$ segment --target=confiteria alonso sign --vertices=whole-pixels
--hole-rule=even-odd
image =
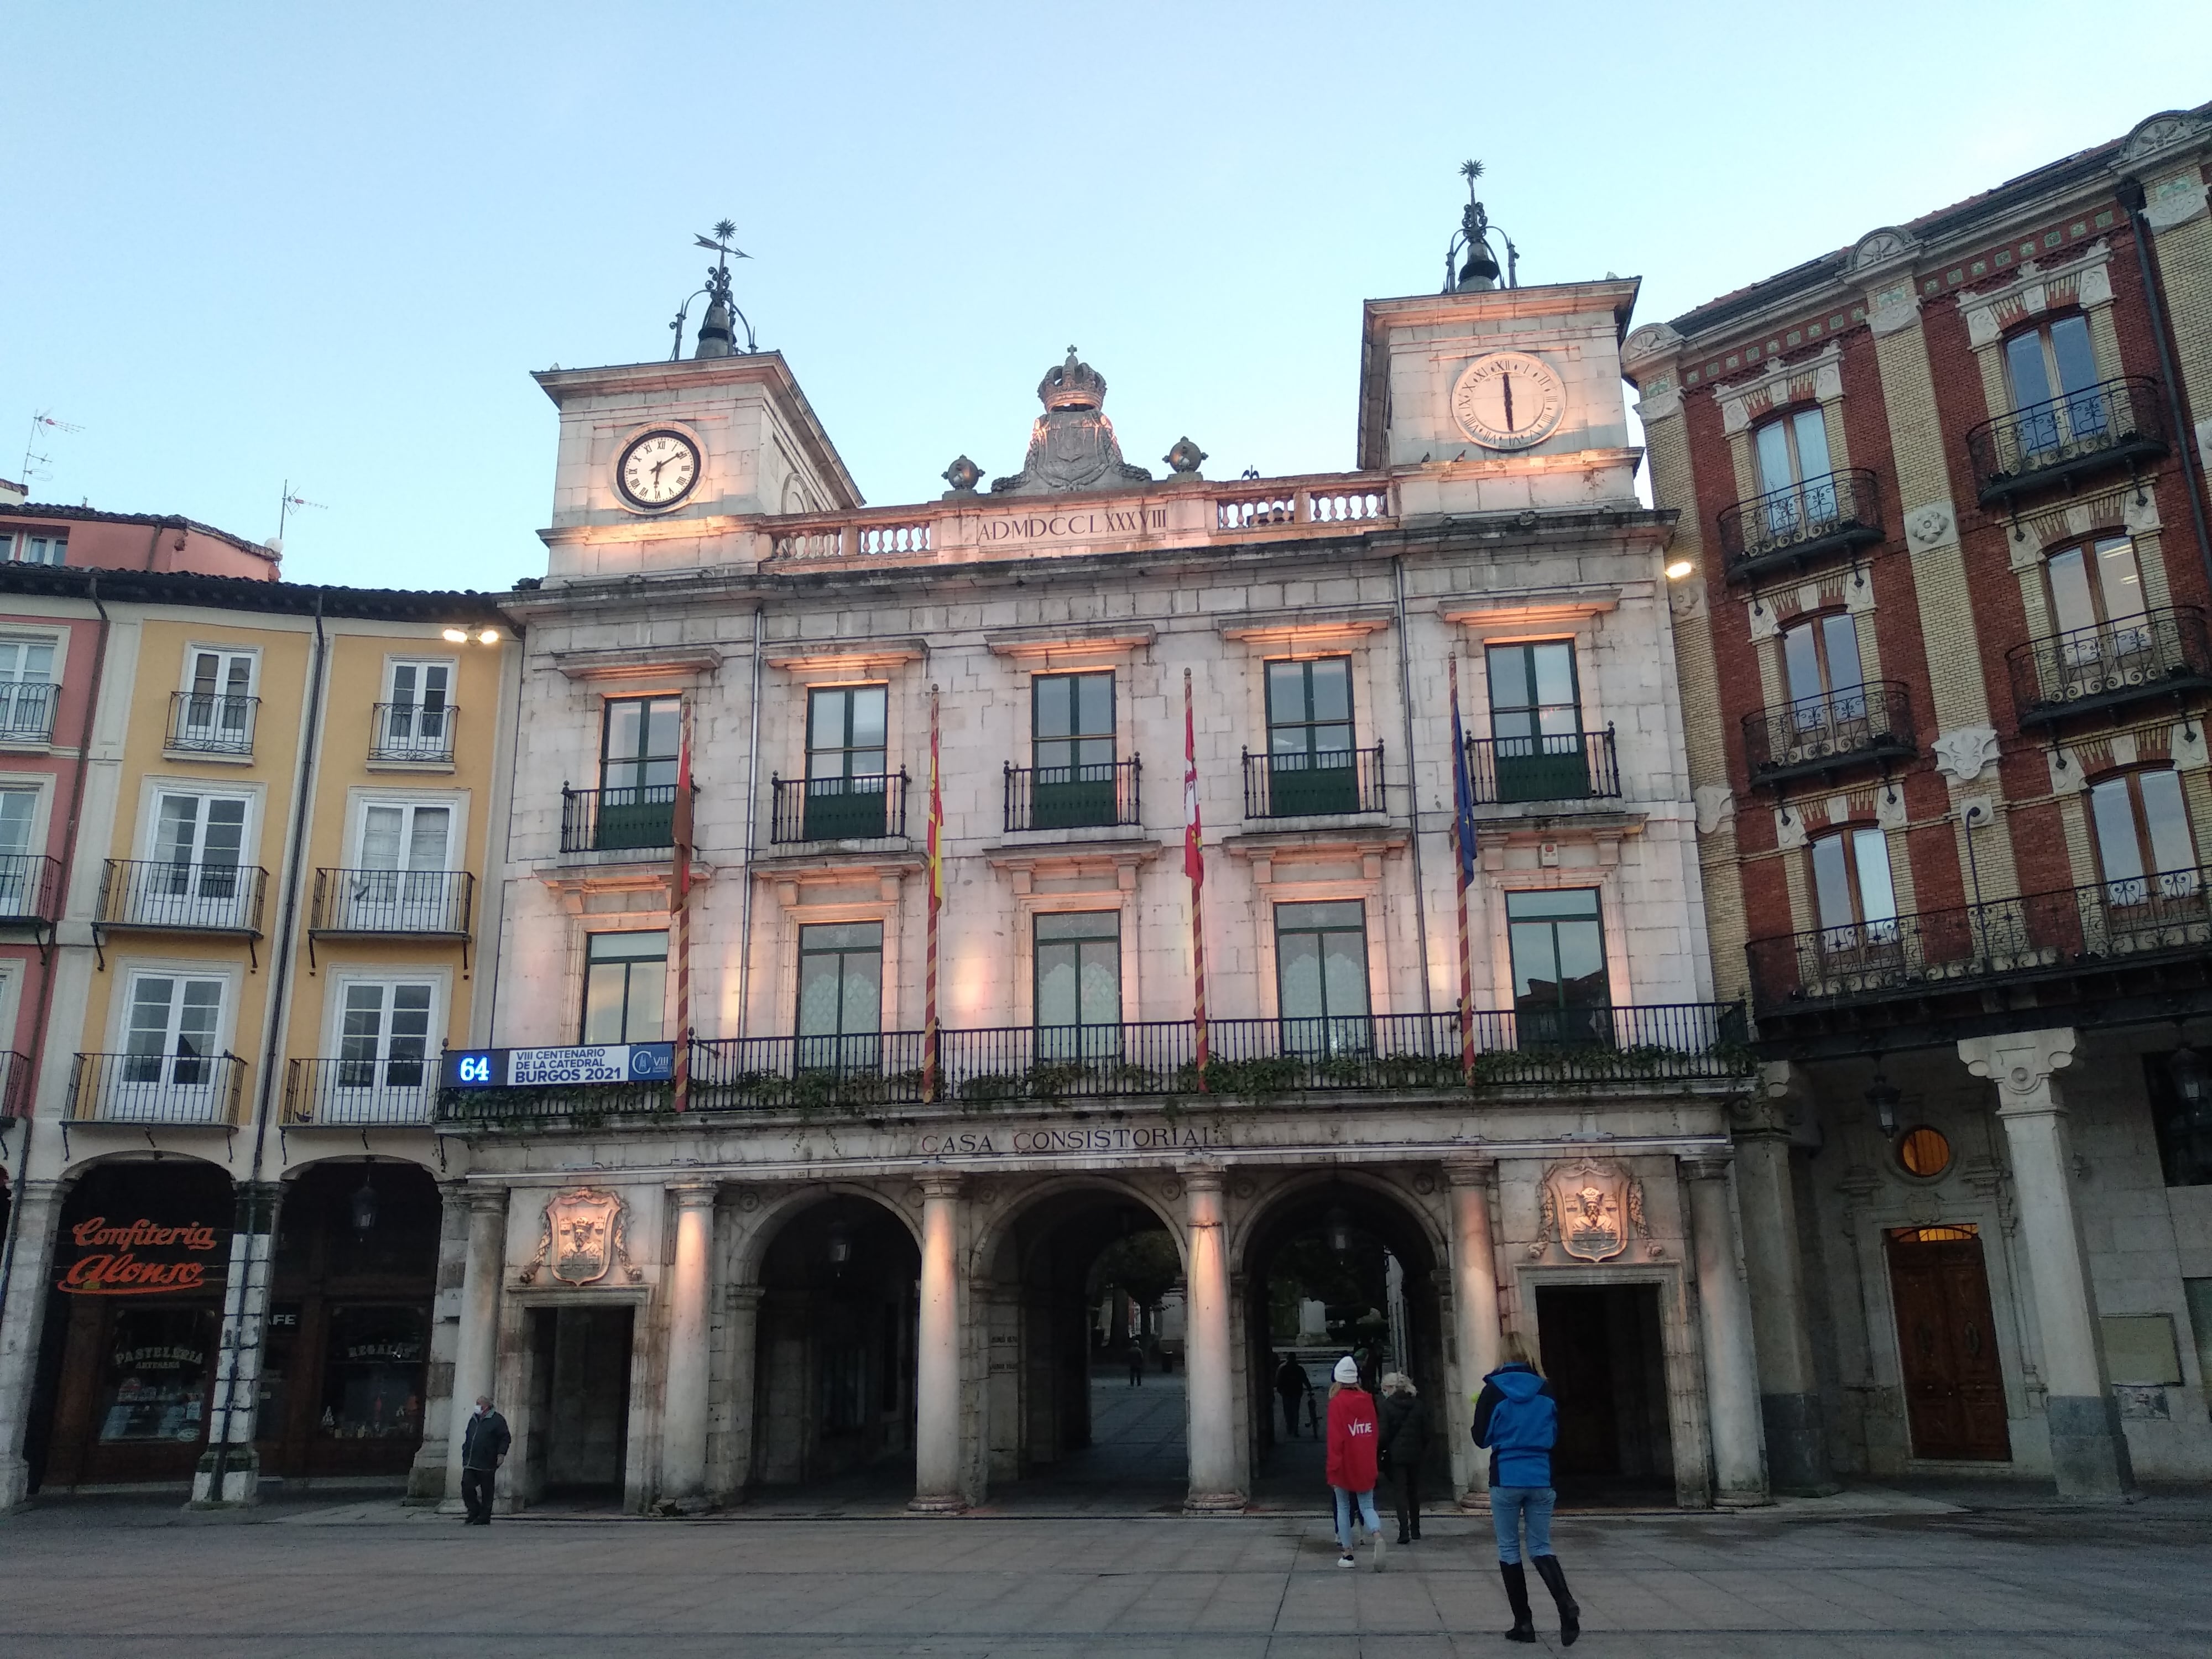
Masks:
[[[143,1218],[112,1224],[103,1216],[81,1221],[70,1230],[69,1239],[80,1254],[64,1268],[56,1284],[60,1291],[77,1294],[115,1296],[195,1291],[207,1285],[207,1267],[227,1258],[228,1235],[204,1224],[165,1224]]]

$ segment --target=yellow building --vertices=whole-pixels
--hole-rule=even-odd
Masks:
[[[9,1454],[0,1504],[33,1488],[192,1480],[195,1498],[250,1502],[262,1480],[390,1480],[410,1468],[435,1425],[424,1422],[442,1214],[430,1120],[440,1050],[483,1038],[491,1014],[478,941],[496,937],[497,880],[520,647],[507,618],[481,596],[327,588],[191,576],[7,568],[0,575],[7,631],[68,627],[90,711],[44,807],[69,816],[27,1097],[33,1104],[9,1157],[8,1283],[0,1325],[0,1434]],[[427,1458],[442,1482],[443,1443]]]

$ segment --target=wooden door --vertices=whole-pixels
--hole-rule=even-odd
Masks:
[[[2010,1453],[2003,1389],[1981,1240],[1966,1227],[1899,1229],[1888,1237],[1887,1251],[1912,1451],[1922,1458],[2009,1462]]]

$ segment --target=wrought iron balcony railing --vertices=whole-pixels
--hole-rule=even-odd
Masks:
[[[563,787],[560,850],[564,854],[585,852],[673,852],[675,784],[580,791]]]
[[[17,1050],[0,1053],[0,1124],[10,1123],[27,1115],[33,1076],[33,1064],[27,1056]]]
[[[78,1053],[75,1057],[70,1087],[71,1116],[79,1121],[154,1124],[230,1126],[237,1124],[246,1063],[235,1054],[199,1054],[184,1052],[137,1054],[127,1053]]]
[[[1139,759],[1133,757],[1119,762],[1055,768],[1017,768],[1008,764],[1005,769],[1004,824],[1007,832],[1128,825],[1139,823]]]
[[[2000,505],[2014,496],[2112,467],[2131,466],[2166,454],[2168,447],[2158,380],[2145,375],[2112,379],[1979,423],[1968,430],[1966,441],[1981,506]]]
[[[291,1127],[356,1127],[425,1124],[431,1121],[438,1080],[438,1063],[435,1055],[404,1054],[328,1059],[294,1059],[288,1063],[282,1121]]]
[[[13,926],[52,926],[58,918],[60,861],[47,855],[16,854],[0,855],[0,927]]]
[[[1775,784],[1797,776],[1832,774],[1856,764],[1907,758],[1916,750],[1908,689],[1900,683],[1879,681],[1817,696],[1744,716],[1743,727],[1747,766],[1753,784]]]
[[[266,872],[260,867],[216,863],[178,863],[154,860],[108,860],[104,866],[96,919],[101,927],[261,935]]]
[[[47,682],[0,682],[0,743],[42,744],[51,741],[58,688]]]
[[[2136,961],[2173,953],[2202,954],[2212,942],[2212,869],[2191,868],[1754,940],[1747,947],[1755,1003],[1761,1012],[1926,994],[1950,987],[2006,977],[2055,975],[2086,966]]]
[[[906,836],[907,772],[902,769],[896,773],[789,780],[772,777],[771,843],[787,845],[835,842],[899,839]]]
[[[2133,703],[2212,690],[2212,646],[2203,611],[2192,606],[2150,612],[2130,620],[2075,629],[2014,647],[2006,656],[2019,722],[2024,729],[2093,712],[2117,710]]]
[[[173,693],[166,748],[173,752],[248,757],[252,754],[259,697],[184,692]]]
[[[1477,805],[1618,798],[1621,793],[1613,728],[1610,725],[1602,732],[1577,732],[1467,740],[1470,781]]]
[[[1880,493],[1873,471],[1863,468],[1835,471],[1735,503],[1718,513],[1717,523],[1729,580],[1745,580],[1772,570],[1808,565],[1821,558],[1882,542],[1885,534]]]
[[[1290,754],[1243,754],[1244,812],[1247,818],[1361,815],[1384,811],[1382,746],[1379,744],[1369,749]]]
[[[474,878],[470,872],[318,868],[309,919],[311,929],[317,933],[466,937],[471,932]]]
[[[1742,1078],[1753,1064],[1741,1005],[1691,1004],[1476,1012],[1474,1085],[1638,1089]],[[1211,1021],[1207,1092],[1245,1098],[1324,1092],[1466,1091],[1458,1014],[1424,1015]],[[940,1031],[938,1102],[952,1105],[1192,1096],[1199,1091],[1194,1023],[1186,1021]],[[912,1031],[695,1042],[691,1068],[694,1110],[770,1111],[834,1106],[859,1110],[922,1104],[922,1032]],[[449,1124],[594,1117],[612,1111],[667,1111],[671,1085],[655,1083],[597,1090],[446,1090],[440,1097],[439,1121]],[[1067,1136],[1115,1135],[1113,1127],[1074,1126]]]
[[[459,709],[454,705],[398,702],[374,704],[372,732],[368,757],[371,762],[451,764],[454,757]]]

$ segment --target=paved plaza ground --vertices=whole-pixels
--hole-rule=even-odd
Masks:
[[[906,1518],[895,1480],[760,1500],[724,1516],[669,1521],[555,1508],[479,1529],[381,1495],[275,1500],[248,1514],[195,1515],[155,1497],[48,1499],[0,1522],[0,1654],[71,1659],[492,1659],[732,1654],[893,1656],[1218,1656],[1224,1659],[1412,1659],[1521,1652],[1498,1635],[1508,1620],[1486,1519],[1432,1515],[1419,1546],[1390,1551],[1384,1571],[1340,1571],[1318,1496],[1318,1447],[1281,1448],[1245,1517],[1188,1521],[1174,1512],[1182,1460],[1181,1388],[1153,1376],[1140,1391],[1102,1381],[1094,1400],[1102,1443],[1054,1476],[1000,1492],[986,1512],[957,1519]],[[2021,1486],[1869,1487],[1739,1515],[1620,1512],[1563,1518],[1555,1541],[1585,1612],[1580,1655],[1725,1656],[2201,1656],[2212,1651],[2212,1494],[2162,1494],[2123,1508],[2067,1510]],[[1546,1647],[1557,1651],[1556,1626],[1538,1590]]]

